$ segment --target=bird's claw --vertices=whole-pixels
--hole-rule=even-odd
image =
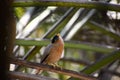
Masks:
[[[62,71],[62,67],[55,63],[51,64],[47,64],[53,66],[53,68],[60,68]]]
[[[56,65],[54,66],[59,68],[62,69],[62,67],[57,64],[53,64]]]

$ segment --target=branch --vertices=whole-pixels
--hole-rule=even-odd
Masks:
[[[77,78],[85,80],[98,80],[96,78],[91,76],[87,75],[77,72],[65,69],[60,70],[62,69],[55,67],[57,68],[54,68],[51,66],[41,64],[37,63],[29,62],[24,60],[14,59],[16,58],[11,58],[11,60],[10,60],[12,64],[15,64],[28,67],[31,68],[40,69],[54,72],[67,75]]]
[[[10,72],[12,71],[8,72],[8,76],[12,79],[16,79],[25,80],[58,80],[56,79],[47,77],[38,75],[30,74],[18,72]]]
[[[16,0],[13,4],[14,7],[24,7],[39,6],[60,6],[64,7],[62,6],[68,7],[72,7],[70,6],[75,7],[80,7],[89,8],[93,8],[103,10],[107,10],[118,11],[119,13],[120,9],[120,5],[107,3],[105,2],[92,1],[88,1],[74,0]]]

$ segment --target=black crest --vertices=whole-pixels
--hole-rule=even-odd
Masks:
[[[55,35],[52,40],[51,42],[54,43],[59,39],[59,36],[57,35]]]

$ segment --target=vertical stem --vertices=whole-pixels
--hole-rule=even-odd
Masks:
[[[9,57],[12,53],[13,45],[15,38],[15,23],[11,8],[11,3],[12,5],[13,0],[0,0],[0,79],[3,80],[11,80],[9,79],[8,79],[7,72],[9,69],[9,60],[8,62],[9,58],[8,60]]]

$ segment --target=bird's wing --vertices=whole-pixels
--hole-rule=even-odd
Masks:
[[[52,44],[49,44],[45,49],[43,53],[43,55],[41,59],[40,63],[43,63],[48,56],[50,51],[52,47],[51,48]]]

